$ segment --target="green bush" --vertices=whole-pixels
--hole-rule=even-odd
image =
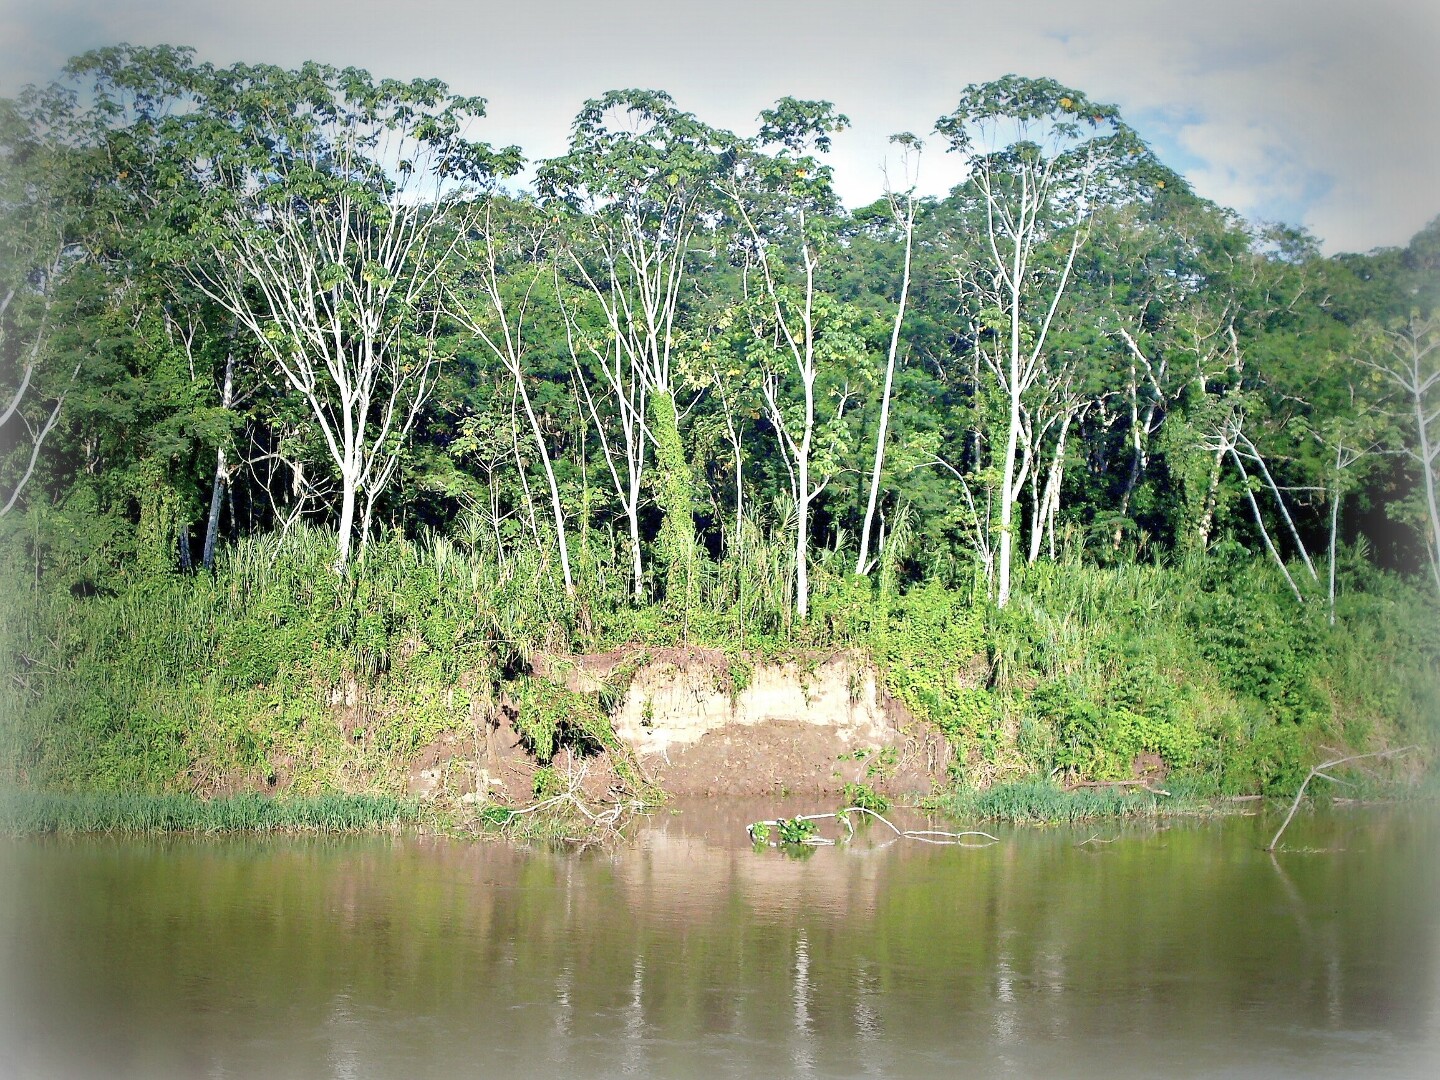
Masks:
[[[876,792],[867,784],[856,782],[845,784],[842,791],[842,799],[846,807],[856,807],[882,814],[888,811],[890,807],[889,800]]]

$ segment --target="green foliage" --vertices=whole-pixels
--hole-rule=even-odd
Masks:
[[[1272,796],[1291,795],[1297,790],[1308,772],[1315,756],[1302,731],[1288,725],[1268,725],[1262,727],[1225,757],[1221,785],[1226,792],[1258,792]]]
[[[962,787],[930,801],[926,805],[962,819],[1041,824],[1071,823],[1090,820],[1155,816],[1161,814],[1210,810],[1209,806],[1201,801],[1157,796],[1142,789],[1126,788],[1104,788],[1067,791],[1052,782],[1036,780],[997,784],[985,789]]]
[[[1111,704],[1103,707],[1078,696],[1062,683],[1048,683],[1040,686],[1029,696],[1028,707],[1034,717],[1053,726],[1057,744],[1050,759],[1054,767],[1071,774],[1102,779],[1120,779],[1130,776],[1132,762],[1143,753],[1157,753],[1168,767],[1183,769],[1193,764],[1204,738],[1193,721],[1172,704],[1175,691],[1169,684],[1149,682],[1150,694],[1137,699],[1132,690],[1134,682],[1121,677],[1108,693]],[[1139,712],[1123,703],[1152,704],[1152,712]]]
[[[693,518],[694,494],[690,467],[681,442],[673,400],[668,394],[657,392],[650,395],[651,428],[656,441],[657,496],[662,518],[656,542],[656,551],[665,582],[665,602],[670,611],[683,615],[694,607],[700,591],[701,556],[696,541]]]
[[[1053,80],[1009,77],[968,87],[936,130],[970,162],[969,179],[945,200],[920,203],[882,490],[885,542],[869,579],[851,571],[905,239],[884,205],[847,215],[818,156],[848,123],[830,103],[782,97],[747,141],[706,125],[659,91],[615,90],[583,104],[566,153],[539,166],[536,197],[494,195],[521,158],[468,139],[484,105],[433,80],[375,80],[357,68],[200,65],[189,49],[115,46],[73,60],[61,85],[0,104],[0,202],[15,211],[0,221],[0,400],[15,401],[0,458],[0,681],[0,777],[33,788],[184,793],[236,778],[308,791],[402,790],[401,760],[440,738],[470,738],[478,702],[516,704],[520,733],[539,759],[607,751],[637,790],[644,786],[607,721],[629,676],[584,695],[533,674],[539,655],[691,644],[724,649],[730,692],[748,686],[754,661],[844,650],[877,666],[884,692],[951,744],[955,776],[977,786],[1024,777],[1122,778],[1150,754],[1179,782],[1277,794],[1295,786],[1321,745],[1438,744],[1436,603],[1403,579],[1428,565],[1421,491],[1401,378],[1359,363],[1432,341],[1437,225],[1401,249],[1326,260],[1297,229],[1255,228],[1192,193],[1107,106]],[[1024,398],[1031,471],[1007,545],[1041,539],[1002,610],[992,603],[999,464],[1011,403],[988,367],[1011,328],[1039,365]],[[493,255],[491,302],[527,328],[506,349],[466,341],[446,310],[475,281],[461,254]],[[361,435],[360,545],[347,575],[331,570],[349,540],[307,526],[334,518],[344,491],[330,428]],[[239,254],[307,267],[334,306],[333,334],[282,322],[305,285],[246,272]],[[1262,529],[1286,559],[1320,547],[1336,521],[1339,593],[1332,626],[1318,579],[1298,564],[1300,603],[1265,557]],[[314,260],[319,238],[339,226],[357,253],[378,236],[425,237],[407,256]],[[215,487],[222,552],[212,574],[181,573]],[[348,414],[323,373],[359,354],[383,356]],[[1019,299],[986,294],[974,271],[1008,252],[1026,257]],[[552,465],[563,530],[546,520],[534,454]],[[1056,478],[1054,523],[1030,536],[1047,467]],[[1025,228],[996,240],[991,209],[1024,205]],[[35,433],[56,417],[23,498],[15,500]],[[1223,435],[1257,464],[1247,484],[1215,441]],[[626,494],[627,444],[645,474]],[[1063,453],[1055,408],[1074,408]],[[809,572],[808,616],[801,616],[800,569]],[[811,476],[797,499],[802,440]],[[292,365],[320,360],[313,384]],[[386,427],[377,403],[401,406]]]
[[[568,746],[578,754],[589,755],[619,746],[607,716],[601,709],[598,692],[578,693],[543,677],[531,676],[520,679],[518,685],[518,712],[516,727],[527,748],[542,765],[548,765],[561,746]]]
[[[7,674],[3,705],[10,722],[0,734],[0,773],[31,788],[160,792],[183,790],[229,774],[265,779],[282,763],[290,784],[304,791],[376,785],[398,792],[406,782],[399,763],[446,732],[470,726],[471,687],[481,690],[519,646],[499,639],[497,627],[516,622],[516,611],[495,608],[513,594],[448,548],[427,552],[399,540],[371,546],[357,575],[341,579],[330,570],[333,540],[299,529],[283,541],[249,541],[222,560],[215,577],[167,575],[87,597],[71,594],[67,572],[52,584],[43,566],[39,588],[7,586],[0,660]]]
[[[563,794],[567,788],[564,780],[550,765],[541,765],[535,772],[533,779],[532,792],[534,797],[539,800],[547,799]]]
[[[779,842],[783,845],[795,845],[804,844],[818,834],[818,827],[815,821],[801,818],[793,819],[778,819],[775,823],[775,831]]]
[[[1000,730],[1000,707],[986,682],[984,609],[962,593],[932,583],[896,597],[886,596],[880,603],[880,618],[870,631],[868,643],[880,669],[885,689],[905,706],[913,716],[938,728],[955,748],[959,759],[963,761],[972,747],[993,761],[997,755]]]
[[[890,809],[890,801],[876,792],[867,784],[856,782],[845,784],[842,790],[842,799],[845,807],[857,807],[861,809],[883,814]]]
[[[1268,578],[1266,570],[1256,567],[1222,569],[1220,564],[1210,564],[1214,568],[1202,580],[1202,590],[1194,598],[1185,616],[1202,654],[1216,665],[1232,691],[1260,701],[1277,722],[1321,728],[1330,721],[1330,707],[1316,679],[1321,660],[1323,630],[1317,610],[1296,611]]]

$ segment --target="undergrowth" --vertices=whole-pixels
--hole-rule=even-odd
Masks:
[[[212,575],[139,571],[27,537],[23,523],[0,544],[0,785],[26,791],[182,797],[254,787],[305,795],[405,796],[409,761],[438,738],[469,747],[494,702],[518,702],[517,727],[541,767],[563,746],[581,756],[605,753],[630,791],[644,795],[643,777],[608,721],[637,663],[594,692],[578,693],[536,673],[536,658],[625,647],[637,658],[656,647],[690,644],[723,651],[731,692],[743,691],[757,663],[849,649],[874,661],[883,693],[902,705],[916,731],[938,730],[952,746],[954,795],[1004,812],[1017,782],[1126,779],[1139,764],[1174,783],[1198,783],[1218,794],[1292,792],[1323,752],[1418,743],[1423,750],[1393,768],[1412,779],[1434,761],[1440,632],[1430,595],[1354,560],[1347,563],[1333,627],[1321,602],[1297,603],[1273,569],[1231,546],[1172,565],[1135,563],[1100,568],[1070,558],[1017,568],[1013,603],[997,610],[976,586],[853,578],[841,549],[815,556],[812,618],[794,622],[784,543],[748,524],[734,555],[718,563],[696,555],[696,603],[680,619],[660,605],[632,603],[621,551],[582,550],[574,596],[565,593],[553,553],[531,547],[503,551],[484,530],[372,541],[343,578],[332,572],[333,537],[314,529],[246,539],[227,551]],[[1126,809],[1145,800],[1103,791],[1072,803]],[[1043,784],[1024,798],[1049,807]]]

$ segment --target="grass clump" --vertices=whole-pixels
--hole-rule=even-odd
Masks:
[[[1030,780],[997,784],[985,789],[960,787],[928,801],[926,807],[960,819],[1005,822],[1020,824],[1062,824],[1101,819],[1151,817],[1160,815],[1214,810],[1212,803],[1187,794],[1158,795],[1141,787],[1067,790],[1050,781]]]
[[[307,797],[271,797],[250,792],[222,798],[204,799],[189,795],[150,795],[130,793],[77,793],[15,792],[0,798],[0,829],[13,835],[143,834],[188,832],[201,834],[286,832],[349,833],[409,827],[422,823],[422,808],[417,801],[375,795],[330,794]]]

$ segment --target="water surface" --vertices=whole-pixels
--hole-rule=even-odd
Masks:
[[[1001,844],[977,850],[894,842],[874,826],[848,847],[820,849],[801,859],[749,849],[742,826],[776,805],[683,806],[652,818],[630,846],[574,854],[419,838],[189,838],[8,841],[0,847],[0,1077],[12,1078],[686,1076],[1016,1076],[1440,1076],[1440,818],[1431,807],[1346,810],[1297,817],[1277,858],[1262,852],[1276,820],[1244,817],[1143,826],[1000,830]]]

